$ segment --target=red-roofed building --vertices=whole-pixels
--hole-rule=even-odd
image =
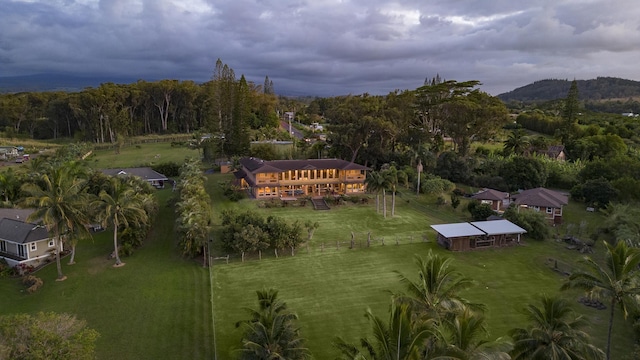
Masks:
[[[343,194],[357,194],[365,192],[365,186],[366,172],[371,169],[361,165],[338,159],[279,160],[269,161],[249,157],[240,159],[241,169],[234,173],[241,187],[248,189],[254,198],[294,197],[299,196],[319,196]]]
[[[536,188],[534,189],[525,190],[517,194],[511,196],[513,202],[521,208],[524,208],[536,211],[543,212],[552,224],[562,224],[562,212],[563,206],[568,204],[568,196],[560,192],[543,188]]]

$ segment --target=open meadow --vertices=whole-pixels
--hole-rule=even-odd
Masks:
[[[115,149],[96,150],[88,160],[91,167],[99,169],[103,168],[153,166],[161,163],[174,162],[180,164],[184,163],[185,158],[200,158],[202,153],[197,149],[190,149],[184,145],[176,146],[172,146],[170,142],[157,142],[135,145],[129,145],[122,148],[119,154],[116,154]]]

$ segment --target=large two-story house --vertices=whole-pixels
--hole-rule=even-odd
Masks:
[[[292,198],[298,196],[308,196],[317,197],[331,195],[365,193],[365,186],[366,172],[371,169],[365,166],[338,159],[279,160],[267,161],[256,158],[248,157],[240,159],[241,169],[234,173],[241,186],[249,191],[254,198]]]

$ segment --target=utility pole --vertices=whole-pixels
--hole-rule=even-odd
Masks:
[[[420,158],[417,167],[418,176],[417,183],[416,195],[419,195],[420,189],[420,183],[421,173],[423,170],[423,166],[421,162],[421,160]]]

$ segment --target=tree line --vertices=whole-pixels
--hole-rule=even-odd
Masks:
[[[278,101],[274,92],[273,83],[266,77],[265,87],[246,81],[243,75],[237,78],[232,68],[217,59],[210,81],[200,84],[191,81],[165,80],[150,82],[141,80],[131,84],[121,84],[105,83],[96,88],[88,88],[79,92],[32,92],[0,95],[0,128],[6,137],[18,137],[23,136],[35,139],[48,139],[67,138],[94,143],[116,143],[127,137],[155,134],[205,132],[224,134],[226,151],[232,154],[245,151],[248,146],[248,129],[273,128],[278,127],[277,106]]]

